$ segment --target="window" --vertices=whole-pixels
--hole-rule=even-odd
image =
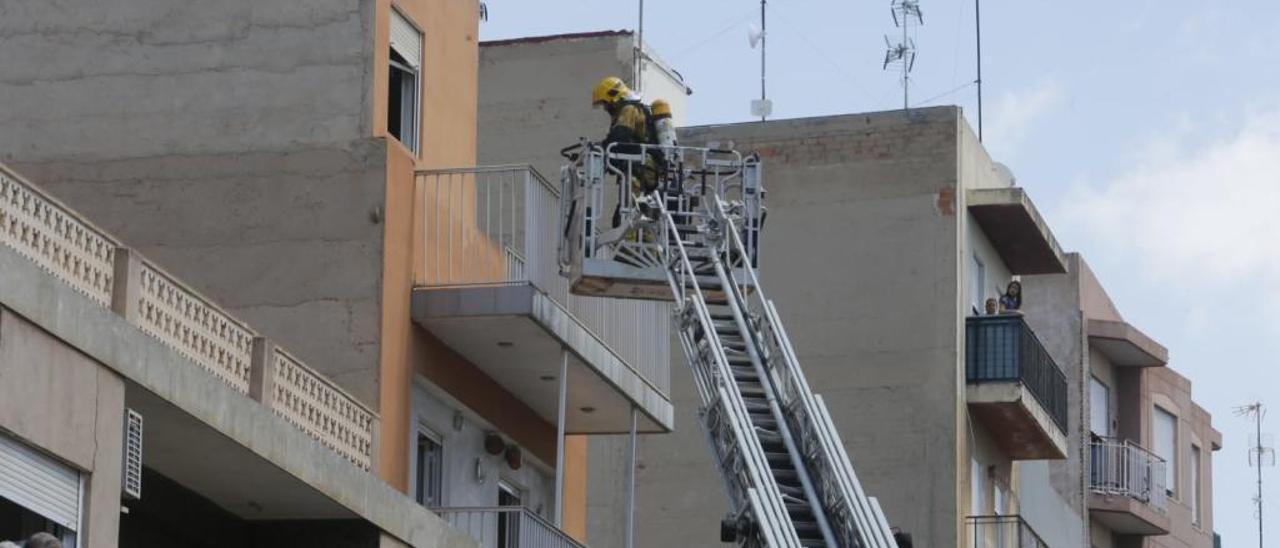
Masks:
[[[419,153],[420,77],[422,58],[422,34],[403,16],[397,11],[393,9],[391,13],[390,30],[390,59],[387,108],[387,131],[415,154]]]
[[[985,309],[984,286],[985,288],[985,265],[976,254],[972,257],[971,304],[973,313],[980,315],[984,313]]]
[[[417,437],[416,458],[416,472],[417,484],[415,488],[415,498],[419,504],[429,507],[438,507],[443,505],[443,448],[438,438],[427,432],[419,432]]]
[[[1198,446],[1192,445],[1191,450],[1191,456],[1189,464],[1190,500],[1192,511],[1192,524],[1197,527],[1201,527],[1201,506],[1200,502],[1201,492],[1200,480],[1201,450]]]
[[[1109,421],[1110,414],[1109,409],[1109,387],[1094,376],[1090,378],[1090,431],[1094,434],[1101,437],[1107,437],[1111,435]]]
[[[985,480],[984,468],[975,457],[971,461],[971,502],[970,515],[984,515],[986,511],[985,508]]]
[[[1171,413],[1157,406],[1154,410],[1153,446],[1155,454],[1165,460],[1166,464],[1165,471],[1165,487],[1168,494],[1175,495],[1177,490],[1176,486],[1177,470],[1176,447],[1177,417]]]

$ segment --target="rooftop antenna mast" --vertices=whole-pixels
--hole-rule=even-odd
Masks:
[[[752,101],[751,112],[753,116],[759,116],[762,123],[772,112],[772,103],[767,99],[766,86],[766,0],[761,0],[760,5],[760,28],[750,28],[748,34],[748,43],[754,49],[758,44],[760,48],[760,99]]]
[[[636,93],[642,93],[642,82],[644,55],[643,49],[644,47],[643,37],[644,29],[644,0],[638,0],[638,29],[634,54],[633,64],[634,66],[633,83]]]
[[[976,78],[977,98],[978,136],[980,143],[983,139],[983,102],[982,87],[983,83],[982,76],[981,22],[980,11],[980,0],[975,0],[975,28],[976,50],[976,60],[977,74]]]
[[[1256,516],[1258,520],[1258,548],[1263,548],[1263,504],[1262,471],[1263,466],[1274,466],[1276,461],[1274,449],[1264,445],[1261,429],[1261,424],[1266,412],[1264,405],[1260,401],[1235,408],[1235,416],[1247,416],[1255,422],[1255,443],[1249,450],[1249,460],[1250,466],[1257,466],[1257,493],[1254,499],[1256,507]]]
[[[882,69],[887,69],[891,65],[901,68],[901,83],[903,90],[903,110],[909,109],[909,91],[910,73],[913,68],[916,55],[916,47],[914,43],[912,30],[914,26],[923,25],[922,12],[919,5],[919,0],[891,0],[891,12],[896,27],[902,30],[901,40],[895,44],[890,42],[889,36],[885,35],[886,51]]]

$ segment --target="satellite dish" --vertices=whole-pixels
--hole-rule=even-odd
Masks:
[[[762,40],[764,38],[765,32],[753,24],[748,28],[748,43],[753,50]]]

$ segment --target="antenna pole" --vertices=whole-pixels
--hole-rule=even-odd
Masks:
[[[902,77],[904,107],[904,111],[909,109],[908,95],[909,93],[909,72],[911,67],[909,61],[904,60],[903,66]],[[903,44],[907,44],[909,39],[908,36],[908,25],[906,22],[906,13],[904,10],[904,21],[902,26],[903,34]]]
[[[1236,416],[1246,416],[1255,421],[1255,445],[1249,449],[1249,465],[1256,465],[1258,469],[1256,477],[1257,487],[1257,494],[1254,500],[1256,508],[1258,523],[1258,548],[1263,548],[1263,535],[1264,529],[1262,468],[1266,457],[1270,456],[1274,466],[1275,458],[1274,449],[1264,446],[1262,442],[1261,429],[1261,423],[1265,414],[1265,407],[1260,401],[1236,408],[1235,412]]]
[[[1262,478],[1263,447],[1261,436],[1261,426],[1263,411],[1260,403],[1258,403],[1257,413],[1255,417],[1256,431],[1257,470],[1257,500],[1258,522],[1258,534],[1259,548],[1263,548],[1263,501]]]
[[[762,104],[767,100],[766,89],[766,43],[767,39],[766,26],[766,4],[767,0],[761,0],[760,12],[761,14],[761,34],[760,38],[761,52],[761,58],[760,62],[761,66],[761,100]],[[766,117],[762,109],[761,116],[761,122],[765,121]]]
[[[983,105],[982,86],[983,82],[982,75],[981,31],[980,6],[980,0],[975,0],[975,25],[976,31],[977,71],[977,80],[976,78],[977,90],[978,136],[981,143],[983,139]]]
[[[644,0],[639,0],[638,26],[637,41],[634,57],[634,72],[633,82],[637,93],[641,93],[644,55],[643,50],[644,44],[643,40],[644,22]]]
[[[895,26],[900,27],[902,32],[901,40],[896,45],[891,43],[885,34],[885,40],[887,49],[882,68],[887,70],[890,64],[896,65],[900,64],[901,72],[900,79],[903,90],[903,107],[904,113],[910,110],[909,93],[910,77],[916,54],[916,50],[912,37],[912,19],[916,19],[916,24],[923,25],[923,16],[918,0],[891,0],[891,9]]]

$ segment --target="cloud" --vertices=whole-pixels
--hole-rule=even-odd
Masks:
[[[1214,128],[1183,122],[1174,132],[1156,138],[1142,147],[1133,167],[1110,180],[1073,185],[1054,216],[1065,222],[1067,230],[1086,238],[1090,248],[1129,256],[1145,276],[1186,289],[1212,294],[1223,293],[1266,298],[1267,302],[1243,302],[1238,305],[1280,307],[1280,131],[1280,109],[1253,114],[1238,128],[1222,137],[1204,139]]]
[[[1065,96],[1063,88],[1054,79],[1042,79],[1030,88],[1016,91],[1005,92],[997,98],[988,115],[985,131],[988,143],[992,143],[1005,150],[1006,154],[999,155],[1004,157],[1015,148],[1027,135],[1037,121],[1063,105]]]

